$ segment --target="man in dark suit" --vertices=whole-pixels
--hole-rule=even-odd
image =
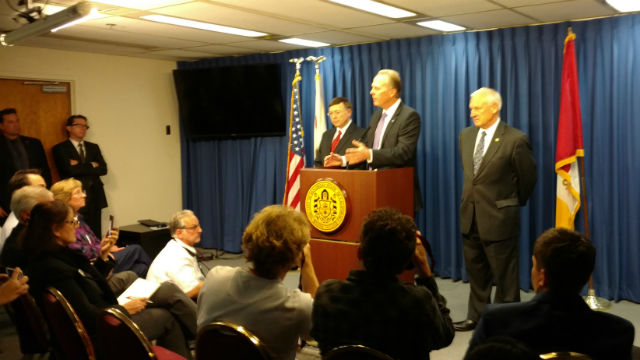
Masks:
[[[351,165],[365,162],[372,169],[381,169],[405,167],[414,167],[414,207],[416,211],[422,209],[422,201],[416,169],[416,149],[420,131],[420,117],[414,109],[402,103],[401,99],[402,81],[397,71],[389,69],[384,69],[379,71],[373,80],[370,92],[374,106],[381,107],[371,116],[370,124],[365,137],[365,142],[353,141],[354,148],[347,149],[346,154],[347,162]]]
[[[10,197],[7,187],[9,180],[17,170],[35,168],[40,170],[43,178],[45,179],[47,186],[51,186],[51,178],[50,171],[42,144],[39,139],[20,135],[20,120],[14,108],[7,108],[0,111],[0,129],[3,133],[0,137],[0,219],[4,220],[8,216]]]
[[[81,181],[87,195],[85,207],[79,210],[83,215],[86,222],[95,234],[101,234],[101,209],[107,207],[107,201],[100,176],[107,175],[107,165],[103,158],[98,145],[84,140],[86,132],[89,128],[86,117],[82,115],[72,115],[67,119],[66,128],[70,139],[55,145],[52,149],[53,156],[61,179],[73,177]]]
[[[584,236],[572,230],[561,228],[554,228],[546,231],[537,239],[533,249],[531,276],[532,285],[536,294],[530,302],[521,303],[488,305],[481,317],[470,343],[469,351],[493,336],[508,336],[524,343],[537,353],[572,351],[585,354],[596,360],[631,360],[634,337],[634,327],[629,321],[611,314],[591,310],[580,296],[580,291],[584,286],[593,270],[595,262],[595,248]]]
[[[463,241],[463,250],[467,275],[471,288],[468,307],[467,319],[453,324],[459,332],[472,330],[486,304],[490,302],[492,282],[496,283],[495,303],[514,302],[519,301],[518,243],[520,228],[520,214],[519,207],[525,205],[537,181],[537,169],[528,138],[524,133],[507,125],[499,119],[502,102],[500,94],[493,89],[481,88],[472,93],[469,106],[474,125],[462,130],[459,137],[460,152],[464,176],[464,181],[460,209],[460,225]]]
[[[315,157],[314,164],[315,167],[346,167],[347,165],[344,155],[347,148],[351,146],[353,140],[360,140],[366,131],[358,126],[351,120],[352,106],[348,99],[341,97],[336,97],[330,102],[328,114],[332,123],[335,127],[328,130],[323,133],[319,149]]]

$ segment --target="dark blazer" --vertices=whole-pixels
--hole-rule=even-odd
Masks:
[[[341,138],[334,152],[340,155],[344,155],[347,148],[354,147],[351,141],[356,140],[361,141],[366,129],[358,127],[353,120],[344,134],[342,134]],[[314,166],[319,168],[323,167],[323,162],[325,157],[331,153],[331,145],[335,132],[338,130],[334,127],[324,132],[322,136],[320,145],[314,160]]]
[[[414,109],[401,102],[390,120],[384,133],[380,149],[373,151],[373,160],[370,165],[373,169],[382,169],[406,167],[414,167],[414,207],[416,211],[422,209],[422,199],[419,184],[416,166],[416,154],[417,144],[420,133],[420,117]],[[375,136],[375,132],[380,119],[382,115],[382,109],[378,109],[371,117],[368,131],[366,135],[366,145],[370,148],[372,148]]]
[[[77,150],[70,139],[55,145],[52,149],[53,157],[61,179],[73,177],[81,181],[84,189],[87,193],[87,201],[93,203],[97,208],[101,209],[107,206],[107,201],[100,176],[107,175],[107,165],[101,153],[99,146],[94,143],[83,141],[85,152],[85,163],[80,163],[80,158]],[[70,165],[70,159],[79,161],[77,165]],[[90,162],[95,162],[100,165],[94,168]]]
[[[476,175],[473,174],[473,155],[475,143],[479,128],[472,126],[462,130],[459,137],[460,153],[464,175],[464,181],[460,209],[460,229],[463,234],[468,234],[471,230],[471,226],[475,216],[479,236],[481,240],[496,241],[519,236],[520,227],[520,207],[525,205],[536,184],[537,178],[537,168],[528,138],[525,134],[501,121],[489,145]]]
[[[9,180],[17,170],[8,147],[7,140],[1,133],[0,136],[0,205],[5,211],[9,212],[10,196],[7,187]],[[40,170],[48,188],[51,184],[51,175],[44,149],[39,139],[25,136],[19,136],[25,147],[28,156],[29,168],[36,168]]]
[[[526,344],[538,353],[565,351],[579,352],[590,356],[596,360],[630,360],[634,338],[634,327],[629,321],[611,314],[591,310],[578,294],[557,294],[550,291],[541,291],[530,301],[522,303],[494,304],[487,306],[476,328],[470,343],[469,351],[491,336],[509,336]]]

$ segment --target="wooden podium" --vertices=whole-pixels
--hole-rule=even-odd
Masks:
[[[324,233],[312,226],[311,235],[311,242],[313,263],[319,282],[329,279],[345,279],[349,271],[357,266],[357,251],[360,233],[363,221],[372,210],[383,207],[395,208],[413,218],[414,211],[413,198],[413,168],[399,168],[378,171],[358,170],[324,169],[301,169],[300,193],[301,211],[306,215],[305,199],[310,188],[316,181],[329,179],[337,183],[345,192],[348,205],[348,212],[341,227],[332,233]]]

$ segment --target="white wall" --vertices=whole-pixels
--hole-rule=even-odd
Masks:
[[[99,144],[108,166],[108,174],[102,177],[110,206],[103,212],[103,228],[107,227],[105,217],[113,213],[117,225],[128,225],[145,218],[167,221],[171,214],[182,208],[181,185],[180,150],[177,101],[173,85],[172,70],[176,68],[176,62],[15,46],[0,48],[0,77],[72,81],[72,113],[79,113],[87,116],[90,127],[86,140]],[[171,135],[165,135],[165,125],[171,125]]]

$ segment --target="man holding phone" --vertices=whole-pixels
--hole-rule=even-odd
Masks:
[[[52,149],[53,156],[61,179],[73,177],[82,182],[83,188],[86,192],[86,205],[80,211],[88,225],[95,234],[102,234],[101,221],[101,210],[108,205],[100,176],[107,175],[107,165],[97,144],[85,141],[84,139],[89,128],[86,117],[82,115],[72,115],[67,119],[66,128],[69,136],[68,140],[55,145]]]

